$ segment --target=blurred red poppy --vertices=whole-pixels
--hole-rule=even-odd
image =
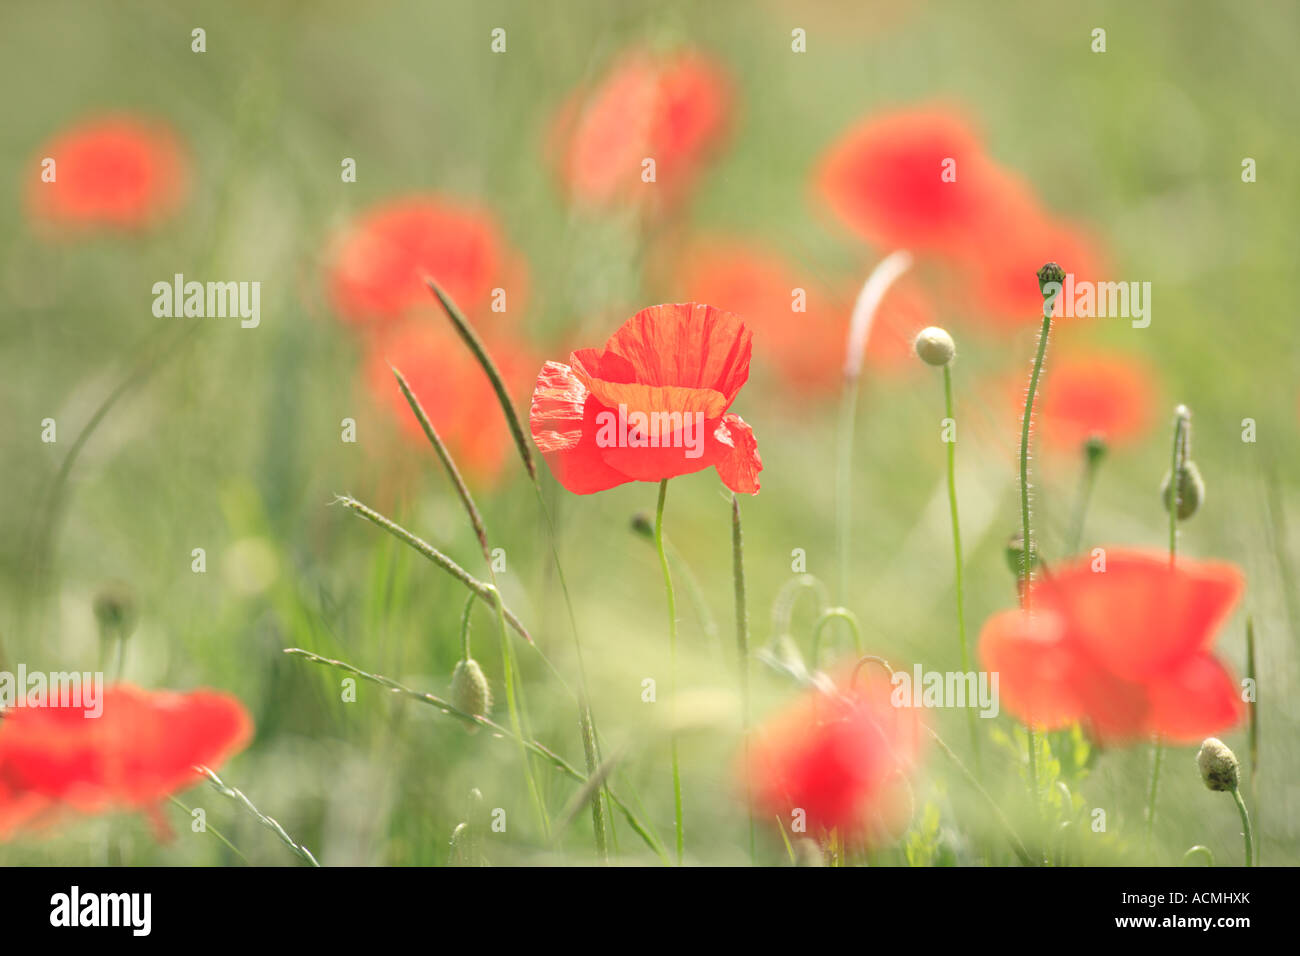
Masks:
[[[1052,218],[1024,188],[1007,190],[1005,201],[1000,209],[990,214],[979,234],[981,240],[962,264],[968,291],[966,307],[978,312],[996,325],[1009,327],[1041,323],[1043,298],[1036,279],[1037,270],[1047,261],[1060,262],[1073,277],[1072,283],[1099,281],[1101,268],[1097,244],[1081,229]],[[1065,314],[1066,302],[1058,297],[1057,315]],[[1066,321],[1079,321],[1081,316],[1071,314]]]
[[[1036,416],[1038,432],[1048,444],[1077,448],[1093,436],[1101,437],[1110,445],[1120,445],[1141,438],[1153,423],[1156,372],[1148,363],[1136,357],[1119,353],[1086,353],[1064,356],[1052,364],[1043,380],[1041,399]],[[1024,378],[1018,375],[1014,389],[1008,387],[1014,409],[1022,408],[1024,399]]]
[[[681,200],[725,135],[732,106],[731,84],[724,71],[703,53],[683,49],[667,55],[635,50],[624,53],[604,78],[593,89],[577,91],[560,110],[552,130],[550,149],[564,187],[574,202],[587,206],[635,205],[644,208],[664,208]],[[654,160],[654,182],[645,182],[645,160]]]
[[[711,302],[740,316],[756,334],[756,356],[762,365],[776,370],[781,380],[796,391],[811,394],[834,394],[840,388],[848,321],[855,289],[836,294],[816,278],[800,274],[780,255],[756,245],[726,240],[704,240],[681,254],[677,285],[690,300]],[[930,324],[929,304],[917,287],[903,283],[892,288],[881,304],[867,349],[867,358],[876,368],[912,367],[911,348],[916,332]]]
[[[851,128],[831,146],[821,162],[816,178],[820,195],[842,222],[862,238],[884,248],[904,248],[921,253],[962,254],[975,247],[990,216],[996,212],[1014,182],[986,157],[976,135],[963,117],[946,107],[931,106],[875,115]]]
[[[985,622],[978,647],[985,668],[1000,675],[1000,694],[1008,709],[1027,724],[1051,730],[1084,721],[1102,743],[1119,743],[1157,736],[1174,743],[1192,743],[1237,725],[1244,712],[1236,680],[1210,650],[1217,631],[1224,624],[1243,589],[1242,575],[1232,564],[1182,560],[1172,569],[1166,555],[1107,549],[1104,570],[1093,570],[1093,558],[1058,568],[1033,585],[1031,611],[1002,611]]]
[[[493,315],[494,288],[505,291],[505,314],[520,314],[525,276],[521,260],[507,247],[494,216],[482,209],[437,195],[402,197],[372,208],[361,215],[335,240],[327,283],[337,312],[350,322],[382,324],[400,319],[414,310],[437,309],[423,278],[432,276],[470,318]]]
[[[204,689],[186,693],[144,690],[126,683],[104,688],[101,716],[91,717],[82,706],[17,707],[8,711],[0,722],[0,839],[9,836],[16,828],[48,824],[64,809],[93,814],[115,809],[153,811],[161,800],[201,780],[196,764],[215,768],[246,745],[252,734],[252,721],[241,703],[229,695]]]
[[[917,708],[891,706],[889,685],[884,680],[861,677],[851,690],[845,680],[832,690],[812,689],[754,731],[742,768],[747,768],[753,803],[759,815],[779,818],[788,828],[801,810],[810,835],[836,828],[846,837],[875,843],[895,833],[908,822],[909,800],[906,777],[919,759],[921,729]]]
[[[189,163],[176,135],[167,125],[151,119],[121,115],[91,119],[67,128],[41,147],[42,176],[34,175],[28,194],[30,215],[35,222],[50,227],[72,229],[100,227],[136,229],[155,225],[176,212],[186,192]],[[53,167],[44,165],[46,160],[53,160]]]
[[[533,438],[558,481],[571,492],[588,495],[629,481],[656,481],[715,467],[726,486],[739,493],[757,494],[762,463],[750,425],[727,410],[748,378],[753,335],[737,316],[705,304],[688,303],[652,306],[632,316],[602,347],[574,350],[568,364],[547,361],[536,379],[530,418]]]
[[[495,418],[498,401],[489,380],[445,322],[439,325],[413,319],[392,328],[372,341],[366,362],[365,382],[375,401],[392,414],[405,438],[421,445],[428,444],[421,427],[397,385],[392,368],[400,370],[467,481],[484,487],[496,480],[512,446],[506,422]],[[486,337],[486,344],[507,386],[516,394],[523,394],[537,359],[522,349],[512,337]]]

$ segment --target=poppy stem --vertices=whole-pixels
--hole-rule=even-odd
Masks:
[[[462,657],[462,661],[468,661],[470,657],[470,623],[471,613],[475,600],[475,596],[471,594],[467,599],[462,615],[460,636],[461,640]]]
[[[1250,818],[1245,804],[1238,787],[1234,787],[1231,792],[1242,822],[1245,854],[1245,866],[1249,868],[1253,865],[1253,833]]]
[[[1250,760],[1250,786],[1257,817],[1259,816],[1259,802],[1257,780],[1258,758],[1258,686],[1256,666],[1255,637],[1253,615],[1248,615],[1246,621],[1246,676],[1252,689],[1252,698],[1248,705],[1249,722],[1248,731],[1248,745]]]
[[[750,768],[750,729],[751,709],[749,624],[744,567],[743,534],[738,497],[733,493],[731,497],[732,526],[733,570],[737,646],[742,708],[742,721],[746,774],[746,802],[748,809],[749,850],[752,864],[757,864],[756,836],[752,797],[752,782]]]
[[[675,843],[676,859],[679,866],[683,862],[684,843],[681,784],[678,751],[678,733],[676,725],[676,691],[677,621],[675,595],[663,537],[663,518],[668,482],[666,478],[660,481],[655,524],[655,539],[665,586],[669,618],[669,696],[670,749],[674,803]]]
[[[1028,611],[1031,605],[1030,579],[1035,549],[1030,522],[1029,444],[1034,400],[1044,361],[1051,325],[1052,311],[1055,295],[1048,296],[1044,285],[1044,313],[1040,330],[1035,361],[1032,370],[1023,413],[1019,457],[1019,468],[1023,548],[1020,560],[1021,593],[1023,608]],[[1035,808],[1039,799],[1039,788],[1037,770],[1037,736],[1032,724],[1027,724],[1028,769]],[[1046,268],[1040,271],[1040,284]]]
[[[812,670],[817,670],[819,664],[822,633],[828,623],[833,620],[840,619],[847,623],[851,632],[854,644],[855,653],[860,658],[863,654],[863,647],[861,637],[861,629],[857,617],[849,609],[842,607],[830,607],[820,614],[814,625],[812,641],[811,658]]]
[[[960,529],[955,462],[956,438],[954,433],[953,440],[947,442],[947,481],[953,537],[956,609],[962,672],[971,673],[970,658],[964,611],[964,587],[963,552]],[[973,751],[976,777],[982,777],[982,760],[975,711],[967,706],[966,710]],[[951,371],[951,361],[942,366],[945,400],[945,413],[948,421],[956,423],[954,407]]]
[[[1172,571],[1176,563],[1178,513],[1182,502],[1180,476],[1189,452],[1189,437],[1187,431],[1191,423],[1185,406],[1179,405],[1175,411],[1171,457],[1170,484],[1168,508],[1169,512],[1169,566]],[[1153,747],[1152,773],[1149,792],[1145,836],[1148,847],[1152,838],[1163,752],[1163,741],[1157,735]]]
[[[1101,461],[1105,456],[1105,445],[1098,439],[1089,439],[1083,446],[1085,466],[1081,480],[1067,552],[1068,556],[1077,554],[1082,544],[1085,522]]]

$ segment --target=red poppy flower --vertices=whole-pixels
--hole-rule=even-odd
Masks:
[[[1155,403],[1155,370],[1139,358],[1120,354],[1093,353],[1064,357],[1052,365],[1043,380],[1041,402],[1035,413],[1038,431],[1049,444],[1077,448],[1092,436],[1099,436],[1112,445],[1133,441],[1146,433],[1153,421],[1152,409]],[[1023,408],[1025,382],[1018,377],[1014,392],[1013,408]]]
[[[489,314],[496,287],[507,291],[507,314],[520,312],[524,271],[518,258],[507,248],[495,219],[484,210],[435,195],[400,198],[373,208],[361,215],[336,241],[328,281],[335,308],[347,320],[358,323],[383,323],[402,318],[414,309],[436,308],[423,278],[432,276],[470,317]]]
[[[204,690],[187,693],[143,690],[126,683],[104,688],[101,716],[89,717],[82,706],[14,707],[0,721],[0,839],[18,827],[46,824],[63,809],[93,814],[113,809],[150,811],[164,798],[201,780],[195,765],[216,767],[245,746],[252,733],[252,722],[240,701],[226,694]]]
[[[576,203],[599,207],[624,204],[652,207],[669,206],[683,196],[724,136],[731,108],[731,84],[722,70],[703,54],[688,49],[662,56],[639,50],[626,53],[594,89],[575,93],[560,111],[551,134],[551,150],[565,188]],[[655,182],[643,182],[643,163],[647,159],[655,160]]]
[[[589,494],[630,481],[656,481],[715,467],[726,486],[739,493],[757,494],[762,464],[752,430],[740,417],[727,411],[748,377],[753,336],[737,316],[707,305],[691,303],[648,307],[632,317],[601,347],[573,351],[568,365],[548,361],[537,377],[530,417],[533,439],[559,482],[572,493]]]
[[[905,779],[919,756],[921,726],[915,708],[890,706],[889,686],[883,681],[861,678],[851,691],[845,681],[831,691],[812,689],[756,730],[748,748],[748,778],[755,810],[761,815],[778,817],[788,826],[796,811],[803,810],[809,834],[837,828],[846,836],[871,841],[897,831],[906,821],[909,804]]]
[[[366,361],[365,383],[378,405],[389,410],[406,438],[424,447],[428,441],[395,380],[392,368],[400,370],[466,479],[476,485],[492,484],[511,452],[511,440],[504,421],[499,420],[497,396],[487,378],[446,323],[439,325],[413,320],[397,326],[373,342]],[[510,340],[489,338],[486,344],[506,384],[517,394],[525,389],[536,360]]]
[[[52,159],[54,179],[48,182],[34,175],[29,192],[29,207],[32,219],[51,226],[75,228],[106,227],[131,229],[154,225],[174,213],[183,199],[189,164],[177,138],[168,127],[155,121],[131,116],[112,116],[86,121],[61,132],[40,149],[40,160]]]
[[[836,215],[859,236],[881,247],[950,254],[966,252],[976,245],[982,229],[1014,183],[985,156],[979,140],[963,117],[943,107],[927,107],[877,115],[857,124],[832,145],[821,163],[816,181],[822,198]]]
[[[1229,564],[1183,560],[1171,569],[1167,556],[1109,549],[1104,571],[1093,571],[1089,559],[1058,569],[1033,585],[1031,611],[1002,611],[986,621],[978,645],[985,668],[1000,675],[1000,694],[1008,709],[1023,721],[1043,729],[1055,729],[1080,721],[1087,723],[1102,743],[1118,743],[1157,736],[1175,743],[1191,743],[1233,727],[1244,714],[1237,683],[1227,669],[1210,651],[1212,641],[1243,591],[1241,572]]]

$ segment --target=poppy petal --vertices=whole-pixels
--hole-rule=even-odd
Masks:
[[[740,416],[728,413],[712,434],[718,450],[714,464],[723,483],[734,492],[753,495],[761,490],[758,475],[763,467],[752,428]]]
[[[597,427],[596,416],[603,407],[591,397],[587,388],[566,364],[548,360],[540,371],[534,390],[530,414],[530,427],[535,444],[544,457],[557,481],[571,493],[590,494],[633,480],[606,463],[595,441]]]
[[[1195,656],[1167,677],[1150,685],[1150,732],[1175,743],[1198,743],[1206,737],[1229,729],[1239,723],[1245,713],[1239,686],[1225,666],[1209,653]]]
[[[1079,663],[1065,640],[1065,622],[1054,612],[1036,608],[1033,614],[1018,610],[999,612],[986,622],[979,638],[979,654],[985,670],[998,675],[999,693],[1009,710],[1027,724],[1044,729],[1057,729],[1079,720],[1086,713],[1078,689]]]

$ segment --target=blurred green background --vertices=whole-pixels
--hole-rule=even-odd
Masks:
[[[302,647],[444,694],[455,662],[462,589],[418,556],[331,502],[337,492],[369,501],[477,572],[475,540],[431,453],[392,441],[392,416],[361,397],[354,337],[334,319],[320,285],[327,238],[360,209],[391,196],[429,190],[476,198],[494,210],[530,265],[528,329],[553,358],[604,339],[626,315],[681,293],[643,280],[641,233],[569,214],[541,154],[548,121],[566,94],[630,43],[689,44],[710,52],[736,77],[739,111],[732,138],[685,212],[684,228],[761,238],[816,274],[860,280],[883,253],[850,242],[810,200],[809,169],[838,132],[872,110],[943,98],[965,106],[996,159],[1027,176],[1052,211],[1088,225],[1104,240],[1119,276],[1154,284],[1152,327],[1094,321],[1077,339],[1143,354],[1160,367],[1161,421],[1179,400],[1195,411],[1195,456],[1209,487],[1206,507],[1182,530],[1182,553],[1234,561],[1249,576],[1248,596],[1216,645],[1238,672],[1244,668],[1244,611],[1256,619],[1261,686],[1258,794],[1249,796],[1266,865],[1300,860],[1295,576],[1299,542],[1295,213],[1300,206],[1300,70],[1293,55],[1300,6],[1267,2],[1017,3],[480,3],[6,3],[0,13],[0,86],[9,91],[0,135],[0,443],[4,464],[0,538],[2,659],[45,670],[98,666],[94,595],[115,580],[133,591],[141,620],[127,651],[125,678],[148,687],[229,689],[252,710],[258,735],[221,773],[327,864],[444,864],[471,787],[510,821],[486,850],[493,864],[591,859],[590,816],[581,812],[551,851],[538,838],[513,747],[364,683],[356,703],[340,702],[340,673],[281,654]],[[862,618],[868,649],[897,663],[958,667],[937,375],[864,380],[857,425],[849,605]],[[613,781],[668,843],[673,827],[667,751],[640,681],[667,676],[666,612],[655,551],[629,529],[634,513],[654,510],[655,486],[640,483],[577,499],[547,479],[606,750],[625,754]],[[687,853],[691,862],[745,863],[746,821],[732,773],[739,721],[733,654],[729,505],[712,471],[671,482],[666,526],[715,620],[715,640],[680,586],[682,712],[698,724],[682,741]],[[35,236],[22,211],[40,143],[77,118],[120,109],[160,116],[176,127],[194,155],[193,191],[180,217],[147,236],[52,242]],[[769,639],[771,603],[802,547],[811,573],[834,586],[835,568],[835,406],[790,396],[758,369],[735,407],[754,426],[765,465],[762,494],[743,502],[753,644]],[[959,342],[958,413],[976,421],[958,448],[970,630],[1015,599],[1001,548],[1019,519],[1009,411],[988,398],[987,382],[1029,369],[1035,330]],[[1073,862],[1178,862],[1187,846],[1207,844],[1221,864],[1240,861],[1238,822],[1227,798],[1204,790],[1187,747],[1167,752],[1153,851],[1141,847],[1149,747],[1100,754],[1085,777],[1061,770],[1084,810],[1106,809],[1107,834],[1081,833]],[[497,490],[479,497],[491,536],[509,555],[503,590],[571,685],[576,665],[535,496],[512,466]],[[241,859],[168,806],[178,837],[164,845],[134,816],[83,819],[0,847],[2,863],[241,864]],[[873,863],[1013,861],[992,817],[937,750],[914,782],[917,820],[898,848],[877,851]],[[1165,546],[1168,525],[1156,493],[1170,454],[1162,429],[1104,463],[1087,525],[1094,543]],[[215,320],[155,360],[177,326],[151,315],[151,284],[174,274],[262,281],[262,327]],[[581,767],[575,705],[535,653],[520,651],[534,735]],[[1046,453],[1035,460],[1037,522],[1046,552],[1057,554],[1072,512],[1080,462]],[[182,794],[254,864],[295,862],[267,831],[205,786]],[[986,744],[989,789],[1013,820],[1027,820],[1015,749]],[[35,519],[76,436],[121,383],[131,383],[80,450],[47,535]],[[500,696],[501,667],[490,614],[475,613],[476,651]],[[756,711],[765,714],[796,693],[781,677],[755,664]],[[571,781],[541,770],[548,806],[558,814],[575,792]],[[935,726],[969,759],[962,714],[939,712]],[[653,861],[626,826],[618,828],[620,859]],[[794,626],[806,654],[813,611],[801,603]],[[760,860],[785,860],[778,837],[763,831]],[[507,29],[508,53],[489,54],[491,28]],[[341,157],[358,159],[358,182],[340,183]],[[790,53],[791,28],[808,30],[808,53]],[[340,442],[342,418],[357,419],[359,443]],[[58,420],[58,443],[38,440],[44,417]],[[207,53],[189,51],[193,27],[207,29]],[[1107,29],[1108,52],[1092,54],[1090,31]],[[207,574],[189,570],[194,547],[207,549]],[[1245,156],[1258,160],[1258,182],[1240,181]],[[1245,417],[1258,421],[1258,443],[1241,442]],[[42,543],[49,548],[49,575],[36,576]],[[1246,735],[1225,738],[1244,760]],[[483,427],[505,428],[494,408]]]

